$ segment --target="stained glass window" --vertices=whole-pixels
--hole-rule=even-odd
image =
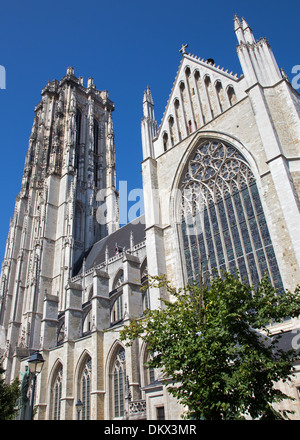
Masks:
[[[114,405],[114,417],[122,417],[124,414],[125,385],[126,378],[125,365],[125,352],[124,348],[120,348],[115,358],[113,366],[113,383]]]
[[[283,289],[282,282],[274,251],[255,179],[245,158],[235,148],[224,142],[213,140],[205,140],[199,144],[189,161],[181,185],[181,212],[183,243],[188,280],[190,282],[197,281],[200,272],[216,270],[221,275],[221,269],[234,272],[238,269],[242,279],[246,278],[250,283],[256,285],[266,272],[273,284],[279,289]]]
[[[124,316],[123,309],[123,298],[122,294],[120,294],[115,301],[112,308],[111,315],[111,324],[113,324],[122,320]]]
[[[91,383],[92,365],[92,361],[90,357],[88,357],[85,362],[81,376],[81,398],[83,406],[82,407],[82,420],[90,420],[90,403]]]
[[[78,171],[79,167],[80,151],[80,146],[81,128],[81,124],[82,116],[80,111],[78,110],[77,109],[76,116],[76,132],[75,151],[75,167]]]
[[[53,391],[54,393],[53,397],[54,399],[54,404],[53,409],[54,411],[53,416],[54,420],[60,420],[61,405],[62,389],[62,377],[63,369],[61,365],[57,373]]]

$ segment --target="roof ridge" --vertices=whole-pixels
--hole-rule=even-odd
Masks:
[[[179,75],[180,70],[183,63],[184,57],[185,56],[183,56],[180,63],[175,76],[175,79],[174,79],[170,94],[169,95],[161,120],[160,124],[158,128],[158,132],[156,137],[158,137],[159,136],[161,127],[162,127],[163,121],[165,117],[166,111],[169,105],[172,93],[173,93],[177,79]]]
[[[235,79],[239,78],[237,73],[233,74],[232,70],[229,74],[229,72],[228,69],[224,70],[224,67],[221,67],[221,69],[219,64],[217,67],[215,62],[214,64],[208,63],[208,60],[210,59],[205,60],[202,58],[196,56],[193,54],[189,53],[185,56],[195,59],[197,61],[199,61],[205,65],[209,64],[212,67],[218,70],[223,73],[225,73],[231,76]]]

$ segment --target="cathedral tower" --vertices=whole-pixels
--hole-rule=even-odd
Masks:
[[[95,242],[118,228],[118,217],[115,166],[115,151],[112,119],[113,103],[108,97],[108,91],[97,91],[92,78],[88,78],[87,87],[83,87],[83,78],[74,76],[74,69],[70,66],[60,82],[56,80],[48,83],[41,93],[42,99],[35,109],[35,116],[29,141],[20,193],[17,197],[13,216],[11,220],[1,275],[1,310],[0,321],[2,336],[8,361],[6,368],[8,373],[18,368],[17,356],[20,351],[39,348],[43,303],[44,297],[49,294],[57,298],[60,311],[65,307],[65,296],[67,280],[75,273],[85,254]],[[96,213],[101,203],[106,203],[106,217],[100,223]]]

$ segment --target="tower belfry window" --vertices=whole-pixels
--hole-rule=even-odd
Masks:
[[[94,140],[93,150],[94,156],[94,181],[96,188],[98,185],[98,175],[99,159],[98,161],[99,155],[99,130],[99,125],[97,120],[94,120],[93,134]]]
[[[94,120],[94,129],[93,127],[94,133],[94,153],[97,154],[98,154],[98,140],[99,130],[99,126],[97,120]]]
[[[80,151],[80,147],[81,129],[81,121],[82,117],[81,116],[81,112],[78,110],[77,109],[76,116],[76,130],[75,149],[75,168],[78,169],[79,167]]]

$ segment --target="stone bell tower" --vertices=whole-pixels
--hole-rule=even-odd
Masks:
[[[26,350],[38,349],[40,344],[40,330],[42,318],[43,302],[46,295],[55,296],[61,311],[65,305],[65,290],[68,279],[76,270],[76,263],[80,263],[85,253],[94,243],[119,227],[116,186],[114,137],[112,121],[113,102],[108,98],[108,91],[97,91],[92,78],[88,78],[87,87],[83,87],[83,77],[75,77],[73,68],[69,67],[66,74],[61,81],[54,80],[48,83],[41,93],[42,99],[35,109],[35,115],[28,148],[20,192],[16,200],[14,214],[11,218],[0,282],[1,311],[0,309],[1,348],[5,348],[7,378],[16,374],[18,366],[18,356],[23,355]],[[100,207],[105,214],[100,222],[96,212]]]

